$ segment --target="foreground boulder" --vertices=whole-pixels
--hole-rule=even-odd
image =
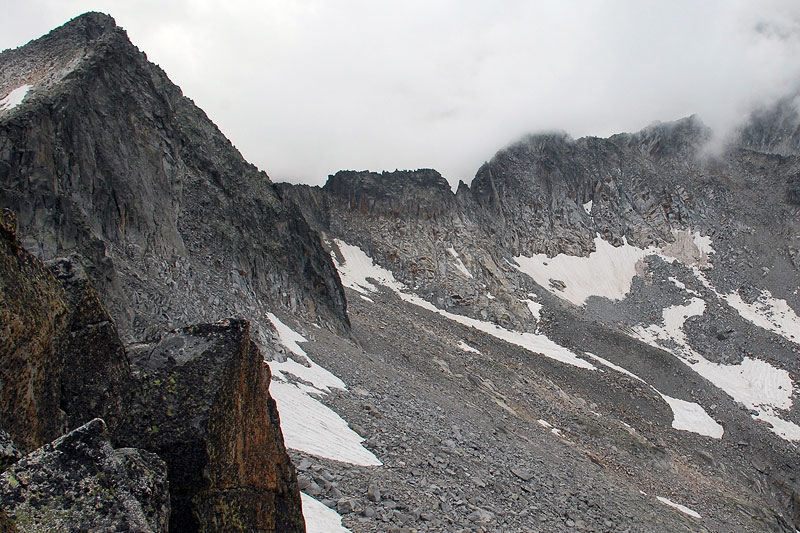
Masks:
[[[147,449],[158,454],[168,465],[172,511],[170,526],[171,531],[305,531],[295,470],[285,450],[275,403],[268,395],[269,374],[260,352],[250,338],[248,322],[241,320],[224,320],[218,323],[194,326],[166,333],[158,342],[134,346],[130,351],[131,362],[138,379],[129,414],[121,430],[120,440],[123,444]]]
[[[10,210],[3,210],[0,214],[0,420],[18,448],[27,453],[96,417],[108,420],[112,430],[121,416],[130,381],[130,368],[116,328],[87,279],[76,259],[59,259],[51,264],[53,272],[21,246],[16,234],[16,217]]]
[[[95,419],[23,458],[0,475],[0,505],[10,521],[21,531],[32,532],[66,531],[141,532],[163,532],[167,530],[169,511],[169,499],[165,464],[155,454],[135,449],[113,449],[103,420]]]

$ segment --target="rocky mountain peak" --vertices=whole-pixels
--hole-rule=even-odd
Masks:
[[[113,18],[102,13],[90,12],[73,19],[64,25],[53,30],[45,36],[38,38],[19,48],[5,51],[0,55],[0,95],[5,95],[12,91],[21,87],[29,87],[26,99],[33,99],[38,92],[50,90],[66,77],[89,61],[101,51],[110,47],[112,43],[127,45],[131,52],[139,53],[128,41],[126,32],[117,26]],[[0,110],[0,121],[4,113]]]
[[[24,91],[16,105],[0,111],[0,204],[17,212],[22,243],[44,260],[76,253],[85,261],[89,277],[127,339],[146,337],[162,329],[245,314],[258,317],[277,306],[301,312],[335,328],[347,328],[342,289],[331,261],[295,204],[282,198],[266,174],[244,160],[236,148],[169,78],[129,41],[110,16],[89,12],[38,40],[0,55],[0,92]],[[187,299],[196,303],[186,308]]]

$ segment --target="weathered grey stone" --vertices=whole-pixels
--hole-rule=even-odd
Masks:
[[[170,508],[165,464],[155,454],[135,449],[112,449],[103,420],[96,419],[24,457],[0,475],[0,506],[21,531],[40,532],[61,531],[166,532]]]

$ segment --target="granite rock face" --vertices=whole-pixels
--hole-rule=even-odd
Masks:
[[[113,449],[103,420],[95,419],[23,458],[0,475],[0,504],[8,517],[20,531],[41,532],[57,531],[162,532],[166,531],[170,508],[165,463],[154,454],[136,449]]]
[[[4,379],[2,420],[12,435],[3,434],[3,466],[14,464],[13,479],[40,479],[43,467],[89,490],[94,486],[93,469],[77,459],[52,467],[20,458],[11,437],[27,452],[41,445],[58,455],[90,445],[101,450],[90,454],[104,465],[127,469],[138,502],[172,498],[174,509],[171,520],[173,531],[212,530],[237,531],[302,531],[304,526],[296,477],[283,443],[276,407],[268,392],[269,374],[260,351],[250,339],[249,324],[243,320],[194,327],[163,334],[157,343],[132,345],[126,353],[114,325],[79,265],[72,259],[53,259],[48,268],[24,249],[15,238],[13,213],[3,212],[0,255],[2,283],[0,307],[7,329],[1,346],[0,365]],[[23,530],[47,531],[57,526],[108,530],[164,531],[168,512],[148,517],[148,529],[103,494],[98,502],[71,500],[50,502],[62,488],[46,486],[32,493],[14,492],[0,503]],[[163,478],[167,468],[151,453],[155,452],[167,462],[171,487],[168,495],[164,480],[154,494],[141,480],[151,478],[155,460]],[[46,442],[98,415],[110,420],[108,437],[105,423],[98,419],[50,445]],[[97,459],[97,454],[111,454],[109,441],[143,450],[117,450],[112,458]],[[17,487],[9,477],[0,483],[7,491]],[[120,492],[113,487],[102,487],[111,494]],[[127,359],[134,358],[133,374]],[[163,503],[151,502],[159,510]]]
[[[331,261],[295,206],[281,197],[265,173],[248,164],[208,118],[166,76],[129,42],[125,33],[106,15],[88,12],[26,46],[0,54],[0,94],[26,84],[32,87],[20,105],[0,113],[0,205],[17,211],[23,244],[45,260],[76,253],[85,258],[88,276],[126,341],[156,335],[162,330],[237,314],[258,318],[277,305],[338,329],[347,327],[343,293]]]
[[[65,292],[40,261],[24,250],[16,238],[16,219],[11,211],[3,210],[0,243],[0,274],[3,278],[0,293],[0,322],[3,332],[0,347],[0,379],[2,383],[2,395],[0,399],[0,418],[17,445],[29,451],[60,435],[65,422],[63,413],[59,408],[59,385],[61,370],[59,364],[53,364],[56,338],[65,327],[68,308]]]
[[[168,465],[172,506],[171,531],[304,531],[304,526],[295,472],[284,447],[275,403],[268,395],[269,371],[258,348],[251,340],[248,322],[240,320],[226,320],[219,323],[194,326],[164,334],[158,342],[138,345],[131,349],[132,364],[138,379],[129,414],[118,438],[121,443],[150,450],[162,457]]]

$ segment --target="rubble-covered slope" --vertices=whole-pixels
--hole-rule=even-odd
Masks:
[[[793,192],[800,163],[793,155],[755,150],[745,127],[741,137],[721,152],[709,152],[710,131],[695,116],[674,123],[656,124],[638,133],[574,140],[562,134],[532,135],[502,150],[479,170],[471,185],[460,184],[455,194],[434,170],[375,173],[343,171],[331,176],[324,188],[279,184],[286,195],[294,197],[313,226],[322,231],[349,292],[351,312],[364,307],[362,344],[380,352],[408,350],[404,338],[419,348],[466,325],[513,347],[518,353],[540,355],[519,365],[544,374],[579,405],[604,406],[615,420],[627,425],[666,458],[669,483],[675,493],[692,494],[707,457],[714,467],[706,502],[715,506],[739,491],[773,517],[758,526],[704,523],[713,530],[789,530],[800,525],[798,510],[797,446],[800,441],[800,410],[797,406],[800,340],[797,207]],[[492,369],[508,364],[498,347],[478,347],[480,355],[468,354],[474,342],[461,349],[430,348],[428,367],[413,367],[419,372],[462,373],[453,369],[474,360],[472,385],[485,389],[514,427],[526,420],[518,405],[542,414],[550,412],[531,399],[511,403],[519,389],[511,375],[495,376]],[[599,429],[584,421],[569,431],[595,457],[603,456],[601,467],[639,472],[646,468],[639,453],[619,453],[619,431],[609,426]],[[451,327],[422,326],[416,335],[402,329],[394,338],[382,332],[408,323],[408,304],[448,319]],[[406,303],[381,311],[386,301],[376,293],[392,292]],[[386,363],[399,374],[413,360],[387,356]],[[763,128],[780,128],[790,117],[769,126],[761,113],[752,119]],[[557,408],[556,419],[570,418],[570,408]],[[559,530],[553,523],[542,530]]]

